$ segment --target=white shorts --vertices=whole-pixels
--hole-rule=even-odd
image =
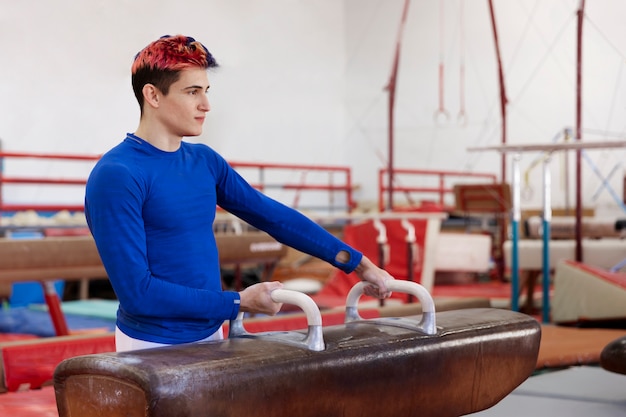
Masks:
[[[116,351],[119,352],[166,346],[171,344],[156,343],[132,338],[124,333],[116,326],[115,335]],[[198,342],[220,340],[224,339],[222,326],[214,334],[204,339],[198,341]]]

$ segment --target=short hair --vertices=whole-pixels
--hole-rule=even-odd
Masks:
[[[136,54],[131,69],[131,79],[133,91],[138,102],[142,113],[144,101],[142,90],[146,84],[152,84],[160,90],[166,96],[171,85],[179,79],[180,71],[190,68],[216,68],[218,64],[210,52],[203,44],[188,36],[180,35],[171,36],[165,35],[150,44]]]

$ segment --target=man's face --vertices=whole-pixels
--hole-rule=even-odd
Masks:
[[[161,100],[159,106],[159,116],[162,123],[169,133],[178,137],[189,136],[197,136],[201,134],[206,114],[210,109],[207,94],[209,88],[209,84],[206,70],[201,68],[193,68],[181,71],[179,79],[171,85],[166,96],[161,96]]]

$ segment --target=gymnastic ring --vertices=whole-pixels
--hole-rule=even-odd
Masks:
[[[407,293],[416,296],[420,302],[422,307],[422,317],[417,326],[412,319],[409,323],[406,319],[390,318],[394,320],[375,319],[371,321],[383,322],[387,324],[419,330],[429,335],[437,334],[434,302],[427,290],[421,285],[414,282],[402,280],[391,280],[386,282],[389,291]],[[372,284],[364,282],[359,282],[352,288],[348,294],[346,302],[346,310],[345,323],[360,321],[364,321],[359,314],[357,306],[359,299],[364,292],[365,287]]]
[[[438,125],[443,122],[447,122],[450,120],[450,116],[449,112],[442,108],[440,108],[434,112],[433,118],[436,124],[437,125]]]
[[[229,338],[242,337],[270,339],[280,343],[284,343],[306,348],[313,351],[323,351],[325,347],[323,336],[321,314],[315,302],[307,295],[301,292],[297,291],[282,289],[276,289],[270,293],[272,300],[278,303],[292,304],[301,308],[307,317],[308,331],[303,340],[301,332],[264,332],[252,334],[246,331],[243,325],[243,312],[240,312],[235,320],[231,320],[229,326]]]

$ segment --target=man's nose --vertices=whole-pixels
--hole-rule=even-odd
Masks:
[[[209,101],[207,96],[205,94],[199,106],[199,108],[200,110],[208,112],[211,109]]]

